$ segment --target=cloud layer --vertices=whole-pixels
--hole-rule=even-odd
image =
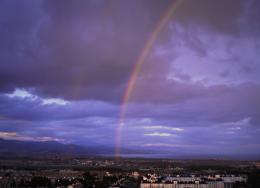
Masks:
[[[119,113],[123,95],[135,64],[146,42],[172,1],[142,0],[120,1],[104,0],[76,1],[37,1],[29,0],[25,1],[5,0],[0,2],[0,122],[0,138],[24,138],[34,140],[48,138],[82,144],[95,143],[114,146]],[[260,148],[260,97],[260,64],[258,56],[260,52],[260,1],[221,0],[217,1],[200,0],[194,1],[184,0],[158,36],[140,71],[129,102],[126,114],[126,125],[122,131],[122,145],[128,147],[151,147],[166,151],[194,153],[200,148],[205,154],[220,153],[233,155],[247,153],[256,155]]]

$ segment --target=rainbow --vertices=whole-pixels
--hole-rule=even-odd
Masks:
[[[120,157],[120,150],[122,131],[124,124],[125,116],[128,104],[129,99],[131,95],[139,73],[143,64],[153,45],[156,40],[158,35],[164,27],[170,18],[174,13],[180,4],[183,0],[174,0],[170,7],[165,12],[153,31],[150,35],[141,52],[133,69],[125,91],[123,97],[119,115],[119,120],[116,132],[116,147],[115,154],[116,158]]]

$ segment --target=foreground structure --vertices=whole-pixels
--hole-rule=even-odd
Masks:
[[[233,188],[234,184],[241,183],[246,183],[247,179],[246,177],[242,176],[236,176],[232,175],[226,176],[217,175],[213,176],[199,176],[201,177],[193,176],[173,176],[161,177],[157,176],[154,174],[149,174],[146,176],[144,176],[140,186],[142,188]]]

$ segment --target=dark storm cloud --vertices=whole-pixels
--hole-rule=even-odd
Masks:
[[[0,35],[3,42],[1,46],[5,49],[1,53],[1,80],[0,85],[2,89],[10,91],[16,87],[29,88],[35,88],[35,91],[42,95],[50,96],[63,97],[67,99],[79,99],[83,98],[109,100],[119,99],[122,93],[125,84],[131,72],[132,67],[135,63],[138,55],[148,36],[158,21],[162,13],[168,5],[169,0],[162,4],[155,1],[150,2],[148,6],[144,2],[138,1],[130,1],[126,2],[116,1],[79,1],[75,2],[69,1],[40,1],[37,3],[33,2],[34,6],[40,13],[36,12],[29,1],[21,6],[15,2],[11,3],[6,2],[1,8],[7,10],[2,12],[4,18],[1,22],[1,31]]]
[[[51,97],[62,97],[68,99],[87,99],[118,100],[122,95],[125,88],[125,84],[129,77],[133,66],[146,40],[170,2],[158,3],[158,1],[123,1],[79,1],[75,2],[69,1],[28,1],[24,3],[12,1],[2,1],[1,35],[2,42],[1,49],[1,73],[0,86],[3,91],[11,91],[15,88],[33,88],[36,93]],[[176,20],[187,25],[192,24],[211,28],[215,31],[228,32],[240,29],[239,20],[245,15],[257,21],[257,10],[246,14],[247,7],[257,7],[257,1],[247,4],[240,1],[210,1],[200,0],[195,2],[183,1],[176,13]],[[170,84],[164,79],[155,81],[155,88],[159,87],[166,91],[167,95],[174,95],[176,100],[199,96],[204,96],[205,90],[203,86],[174,83]],[[182,37],[191,48],[199,50],[201,54],[205,54],[201,48],[204,44],[186,34],[190,31],[184,31]],[[167,64],[160,73],[165,74],[169,65]],[[153,70],[149,73],[156,77],[157,73]],[[150,97],[159,102],[162,98]],[[174,92],[167,90],[174,85]],[[163,68],[156,66],[156,71]],[[148,94],[142,94],[142,98]]]
[[[226,93],[230,91],[229,86],[223,85],[206,86],[202,83],[198,82],[190,82],[185,81],[185,77],[183,82],[169,79],[166,78],[152,77],[145,79],[142,76],[142,79],[138,80],[135,87],[135,90],[132,95],[130,100],[136,102],[147,103],[151,102],[159,104],[172,104],[184,102],[184,101],[199,98],[217,97]]]
[[[69,1],[28,1],[24,3],[13,1],[3,1],[1,8],[1,29],[0,33],[1,43],[0,87],[2,91],[9,92],[16,88],[34,88],[34,92],[40,95],[51,97],[61,97],[67,99],[90,99],[112,101],[118,101],[122,96],[133,67],[142,48],[150,34],[171,2],[145,1],[79,1],[75,2]],[[187,1],[182,2],[176,13],[176,20],[187,25],[192,24],[208,27],[221,32],[228,32],[239,29],[239,20],[244,14],[246,7],[241,1],[210,1],[200,0],[195,2]],[[188,30],[183,32],[182,37],[191,48],[199,50],[203,55],[203,43],[188,36]],[[166,71],[170,64],[166,65],[162,71]],[[258,16],[250,13],[251,18]],[[197,95],[198,91],[190,92]],[[149,74],[158,74],[153,72]]]
[[[151,117],[157,119],[161,121],[168,120],[176,120],[180,122],[185,122],[185,123],[180,126],[190,126],[190,123],[186,123],[192,121],[192,126],[198,126],[202,122],[208,122],[205,126],[212,126],[219,123],[228,122],[233,122],[238,121],[245,118],[250,118],[251,125],[258,127],[260,120],[260,110],[259,105],[260,85],[250,84],[243,84],[223,89],[219,88],[207,88],[203,93],[203,97],[194,97],[196,98],[189,97],[189,100],[185,100],[185,102],[179,102],[184,99],[179,98],[176,103],[172,103],[174,96],[170,96],[166,99],[163,92],[157,92],[157,98],[161,97],[161,103],[147,104],[145,105],[141,104],[137,104],[136,108],[133,103],[132,106],[130,105],[127,115],[127,117],[138,117],[142,118],[147,117]],[[149,97],[156,97],[156,94],[153,95]]]
[[[176,16],[178,19],[178,21],[190,24],[200,25],[200,27],[204,27],[213,31],[229,33],[237,33],[240,29],[239,20],[242,16],[244,12],[244,6],[245,2],[238,0],[217,0],[219,1],[211,0],[200,0],[196,1],[184,0],[180,7],[177,11]]]

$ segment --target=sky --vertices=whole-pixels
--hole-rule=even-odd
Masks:
[[[260,0],[183,0],[162,27],[141,66],[128,101],[122,102],[133,70],[147,42],[167,11],[174,1],[170,0],[90,0],[86,1],[58,0],[1,0],[0,8],[0,138],[14,140],[39,141],[54,141],[95,146],[102,145],[115,147],[122,107],[125,106],[124,125],[120,131],[120,147],[153,151],[178,155],[246,155],[251,156],[260,155],[260,21]]]

